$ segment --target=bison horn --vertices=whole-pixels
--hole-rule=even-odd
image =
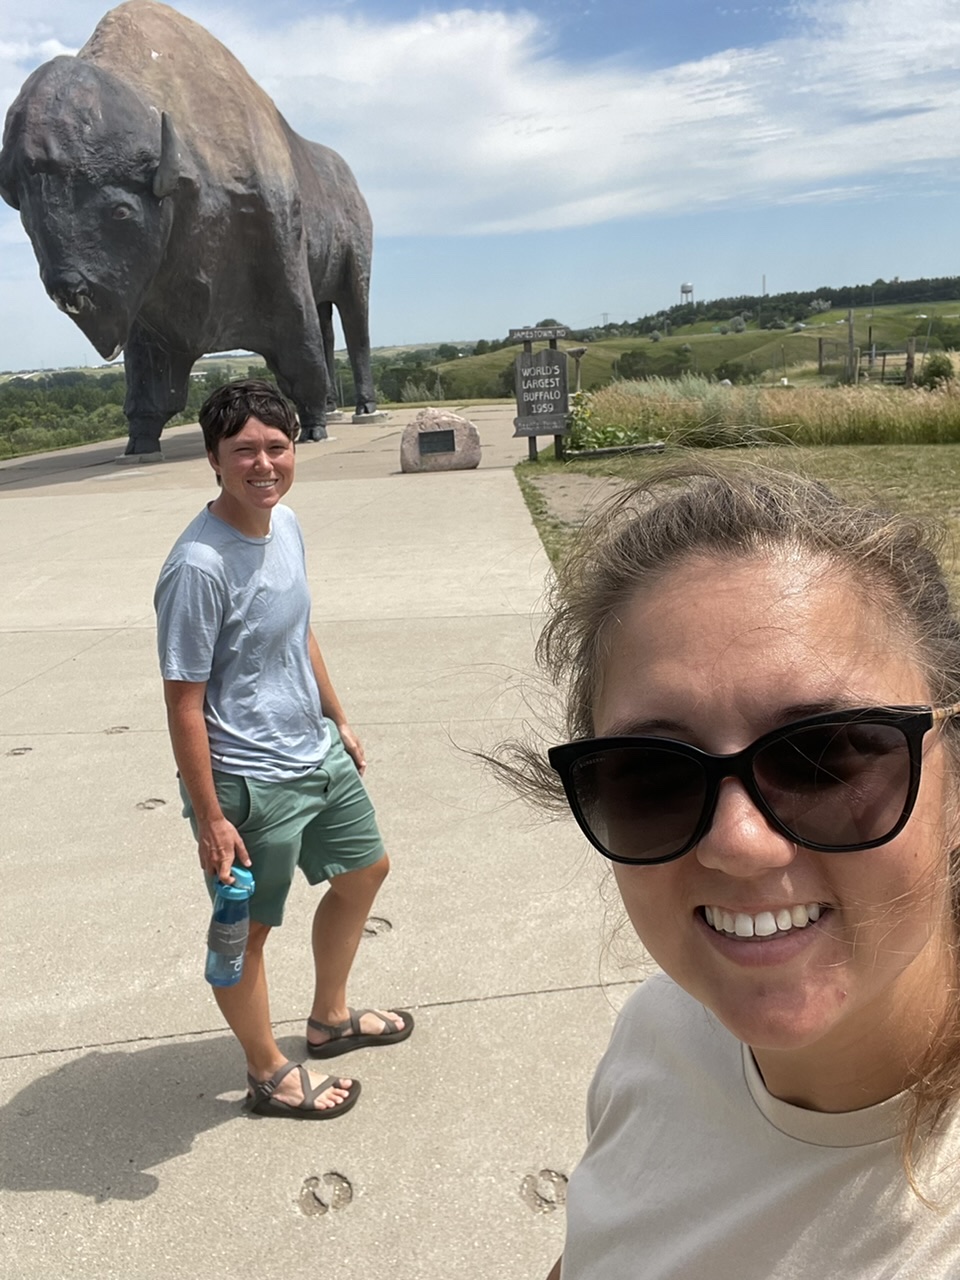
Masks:
[[[161,153],[158,167],[154,175],[152,187],[154,195],[160,200],[176,191],[180,176],[180,143],[171,118],[167,113],[163,111],[161,127]]]

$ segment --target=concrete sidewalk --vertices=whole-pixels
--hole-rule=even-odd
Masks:
[[[326,1125],[249,1118],[240,1111],[244,1065],[201,976],[208,909],[187,825],[181,817],[160,692],[151,601],[158,569],[175,537],[214,491],[198,427],[165,432],[163,465],[116,467],[116,442],[0,464],[0,546],[5,601],[0,620],[0,864],[4,889],[0,955],[4,1036],[0,1066],[0,1273],[5,1279],[274,1278],[526,1280],[543,1276],[563,1246],[562,1182],[582,1150],[584,1091],[632,977],[611,958],[598,865],[569,822],[546,826],[499,790],[469,752],[505,737],[539,712],[530,670],[547,563],[511,471],[527,444],[512,438],[512,410],[494,405],[466,412],[480,428],[484,459],[479,471],[401,476],[398,444],[407,413],[374,427],[334,424],[332,441],[299,448],[297,481],[288,499],[304,526],[317,632],[340,697],[367,750],[369,783],[394,865],[354,969],[353,1002],[414,1008],[417,1031],[403,1046],[336,1059],[335,1068],[363,1080],[364,1096],[351,1114]],[[268,949],[273,1013],[286,1052],[299,1058],[311,980],[308,935],[315,897],[301,882]]]

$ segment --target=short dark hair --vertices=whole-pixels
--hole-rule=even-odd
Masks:
[[[281,394],[275,385],[263,379],[245,379],[230,382],[218,388],[207,399],[199,411],[199,420],[203,433],[206,450],[217,458],[219,441],[238,434],[250,418],[255,418],[266,425],[280,430],[292,441],[296,439],[299,427],[296,414],[292,406]]]

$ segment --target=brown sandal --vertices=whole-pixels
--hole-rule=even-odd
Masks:
[[[328,1076],[315,1086],[311,1086],[309,1074],[302,1065],[292,1062],[286,1062],[266,1081],[258,1081],[248,1074],[249,1090],[245,1105],[250,1112],[265,1116],[280,1116],[299,1119],[312,1119],[323,1120],[337,1117],[348,1111],[355,1105],[361,1090],[360,1081],[353,1081],[349,1088],[345,1099],[328,1108],[318,1108],[313,1105],[319,1095],[332,1086],[343,1087],[339,1078]],[[303,1100],[298,1104],[289,1103],[274,1096],[276,1088],[294,1070],[299,1071]]]
[[[317,1045],[307,1042],[308,1055],[313,1058],[330,1058],[364,1047],[396,1044],[408,1038],[413,1030],[414,1023],[411,1012],[404,1010],[393,1010],[385,1011],[389,1016],[402,1018],[405,1024],[401,1029],[389,1030],[391,1023],[383,1014],[371,1009],[349,1009],[349,1017],[344,1021],[333,1026],[308,1017],[307,1024],[309,1028],[326,1033],[329,1039]],[[363,1033],[360,1029],[360,1018],[368,1013],[380,1018],[385,1024],[383,1032]]]

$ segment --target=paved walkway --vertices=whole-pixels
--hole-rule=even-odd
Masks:
[[[117,443],[0,464],[0,871],[3,893],[0,1083],[0,1272],[6,1280],[100,1280],[315,1279],[529,1280],[544,1275],[562,1246],[562,1182],[582,1148],[584,1091],[630,977],[611,957],[597,867],[569,823],[546,826],[502,794],[470,754],[538,715],[529,670],[547,564],[511,470],[527,443],[512,439],[511,410],[483,406],[472,412],[485,449],[479,471],[413,476],[398,473],[403,413],[376,427],[333,426],[334,441],[301,447],[292,502],[304,525],[317,631],[340,696],[368,751],[368,778],[394,865],[354,970],[354,1000],[415,1008],[418,1029],[402,1047],[360,1051],[336,1065],[363,1080],[364,1095],[354,1112],[327,1125],[252,1119],[240,1112],[243,1064],[201,977],[207,911],[186,823],[181,819],[156,667],[152,588],[169,545],[213,491],[198,427],[165,432],[163,465],[116,467]],[[298,1056],[310,983],[308,932],[314,899],[302,883],[268,949],[274,1017],[287,1052]]]

